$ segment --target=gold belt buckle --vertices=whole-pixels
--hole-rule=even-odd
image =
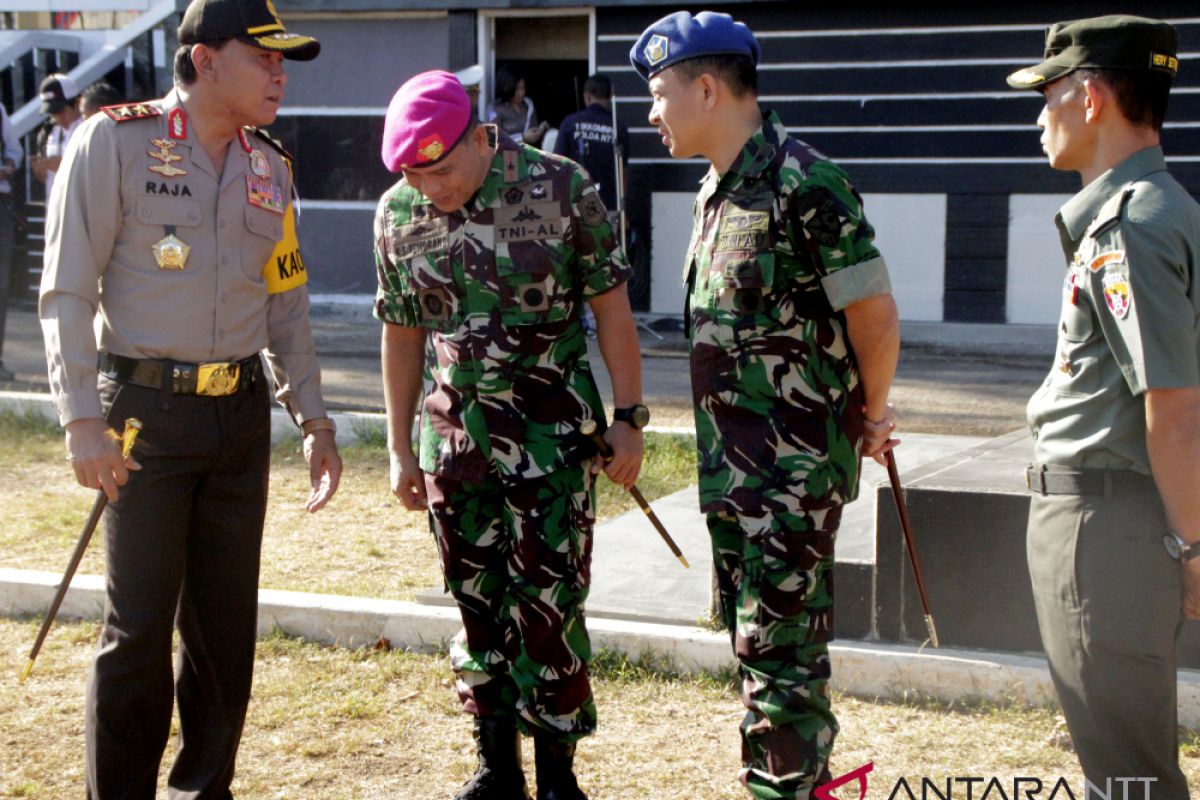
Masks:
[[[235,393],[238,387],[240,372],[240,365],[235,362],[199,364],[196,389],[196,394],[206,396],[227,396]]]

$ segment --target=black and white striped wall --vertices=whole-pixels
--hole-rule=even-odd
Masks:
[[[759,2],[722,8],[754,29],[763,49],[759,88],[761,104],[778,112],[791,132],[847,168],[865,198],[866,210],[891,271],[902,319],[917,320],[1053,324],[1057,318],[1063,263],[1052,219],[1059,205],[1080,187],[1077,175],[1053,172],[1045,163],[1035,122],[1042,105],[1040,94],[1009,90],[1003,79],[1013,70],[1039,61],[1045,30],[1051,21],[1130,11],[1108,3],[909,4],[869,7],[856,4]],[[597,14],[597,70],[613,75],[621,117],[631,130],[633,214],[650,242],[649,276],[642,307],[655,312],[676,313],[682,308],[681,265],[690,227],[691,200],[705,164],[673,161],[645,117],[650,107],[644,83],[628,65],[628,50],[642,29],[672,8],[599,8]],[[1140,2],[1135,13],[1169,19],[1181,32],[1181,65],[1163,138],[1171,171],[1195,194],[1200,192],[1200,6],[1192,2]]]

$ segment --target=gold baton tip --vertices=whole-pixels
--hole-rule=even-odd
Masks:
[[[125,427],[122,436],[122,453],[123,457],[128,457],[132,450],[138,434],[142,429],[142,423],[136,418],[130,417],[125,420]]]
[[[690,569],[690,564],[682,554],[677,556],[677,557],[684,567]]]
[[[34,660],[30,659],[24,669],[19,679],[19,684],[23,684],[31,673],[34,665]]]

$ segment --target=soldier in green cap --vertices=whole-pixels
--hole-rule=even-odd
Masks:
[[[1028,556],[1040,628],[1058,695],[1086,778],[1105,793],[1121,778],[1153,779],[1155,800],[1177,800],[1190,796],[1178,759],[1176,676],[1177,640],[1184,617],[1200,617],[1200,405],[1200,207],[1166,171],[1160,136],[1172,80],[1178,70],[1176,29],[1163,22],[1129,16],[1108,16],[1053,25],[1047,36],[1044,62],[1010,75],[1010,86],[1041,91],[1046,102],[1037,122],[1051,167],[1079,172],[1085,187],[1062,207],[1056,219],[1067,265],[1055,364],[1027,407],[1037,460],[1026,473],[1033,496],[1028,529]]]
[[[790,137],[778,115],[759,108],[757,90],[758,43],[748,27],[725,14],[677,11],[644,31],[629,55],[634,68],[647,80],[653,100],[650,116],[674,158],[702,156],[713,164],[695,201],[693,233],[685,267],[701,508],[707,515],[722,610],[742,677],[742,784],[760,800],[805,799],[828,778],[828,761],[837,729],[828,691],[833,615],[834,544],[844,504],[856,497],[861,455],[881,457],[892,446],[893,412],[887,400],[900,347],[897,314],[887,270],[858,195],[846,173],[808,146]]]

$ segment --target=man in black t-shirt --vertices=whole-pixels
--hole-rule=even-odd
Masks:
[[[617,178],[614,144],[615,138],[623,156],[623,167],[628,156],[629,134],[625,124],[617,124],[617,134],[614,138],[613,116],[610,105],[612,94],[611,81],[599,73],[588,78],[583,89],[584,110],[569,115],[562,122],[553,152],[568,157],[585,167],[598,189],[606,208],[615,214],[619,209],[616,184]]]

